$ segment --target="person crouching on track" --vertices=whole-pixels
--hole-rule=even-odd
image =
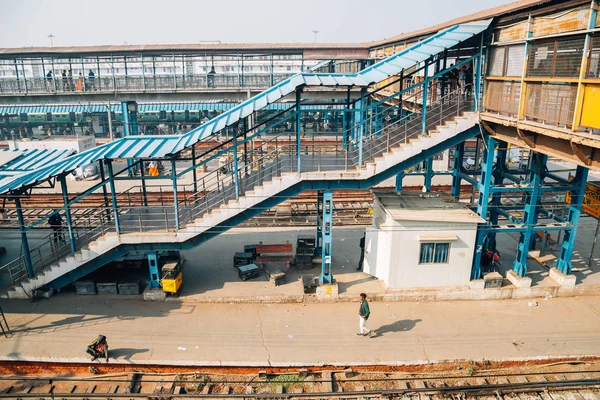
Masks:
[[[91,343],[87,347],[86,352],[92,356],[91,361],[95,361],[99,357],[101,356],[106,359],[107,363],[109,361],[108,350],[108,344],[104,335],[99,335],[98,338]]]

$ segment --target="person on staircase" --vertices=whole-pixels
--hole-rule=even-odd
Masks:
[[[64,236],[62,228],[62,218],[59,212],[57,210],[56,213],[51,216],[48,220],[48,224],[49,224],[53,231],[53,235],[52,235],[55,245],[58,245],[59,241],[64,243]]]

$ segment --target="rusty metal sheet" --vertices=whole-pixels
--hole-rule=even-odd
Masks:
[[[587,29],[590,14],[590,10],[589,6],[585,6],[581,7],[578,7],[572,10],[541,17],[534,18],[533,25],[533,37],[537,37],[560,33],[568,32]]]
[[[600,129],[600,113],[597,111],[600,110],[600,84],[586,84],[585,86],[583,104],[581,118],[581,125],[588,128]]]
[[[495,42],[504,42],[517,40],[521,39],[525,39],[527,35],[527,27],[528,23],[525,19],[525,21],[509,26],[500,28],[495,30]]]

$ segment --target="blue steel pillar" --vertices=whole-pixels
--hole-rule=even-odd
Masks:
[[[121,108],[123,123],[123,137],[125,137],[133,135],[137,135],[138,131],[137,118],[137,103],[134,101],[122,101],[121,104]],[[133,174],[133,160],[127,158],[128,173],[131,177]]]
[[[108,222],[110,222],[111,218],[109,209],[108,194],[107,192],[106,183],[104,183],[102,186],[104,202],[105,209]],[[105,182],[105,177],[104,168],[104,164],[102,160],[99,160],[100,177],[102,182]]]
[[[297,111],[296,118],[296,144],[297,150],[296,148],[297,164],[297,172],[300,173],[301,171],[301,112],[301,90],[297,88],[296,93],[296,113]]]
[[[427,192],[431,191],[432,180],[433,174],[433,157],[430,158],[425,161],[426,165],[426,168],[424,178],[424,185]]]
[[[363,154],[362,155],[363,143],[364,128],[365,118],[365,95],[366,89],[361,89],[360,108],[359,121],[356,140],[358,143],[358,164],[359,168],[362,168],[362,164]]]
[[[176,167],[176,163],[174,159],[172,159],[171,162],[171,175],[173,187],[174,205],[175,226],[175,230],[178,231],[179,229],[180,223],[179,218],[178,201],[177,180]]]
[[[422,134],[425,135],[427,130],[426,120],[427,116],[427,102],[428,90],[429,78],[428,76],[429,60],[425,60],[424,77],[423,83],[422,100]]]
[[[478,215],[487,220],[488,206],[493,173],[493,161],[496,144],[496,140],[490,136],[484,137],[484,146],[485,150],[483,156],[480,179],[477,186],[479,191],[477,210]],[[481,229],[486,224],[480,224],[477,233],[476,244],[471,275],[471,279],[481,279],[481,267],[480,263],[486,232]]]
[[[480,34],[480,43],[477,57],[475,58],[476,64],[475,72],[476,74],[475,79],[474,98],[475,102],[474,107],[474,111],[479,111],[479,107],[481,87],[482,69],[483,64],[482,60],[483,54],[483,34]]]
[[[568,222],[571,226],[570,229],[565,231],[564,235],[564,239],[562,243],[560,256],[557,262],[556,267],[565,274],[570,274],[572,271],[572,265],[571,261],[574,248],[579,221],[581,213],[581,208],[584,196],[589,169],[579,166],[578,165],[575,177],[571,184],[578,185],[578,190],[571,192],[571,200],[568,215]]]
[[[452,184],[451,193],[454,198],[458,199],[460,198],[461,182],[461,175],[464,159],[464,149],[465,145],[463,141],[456,146],[454,154],[454,161],[452,173]]]
[[[28,277],[32,278],[34,275],[33,266],[31,258],[30,250],[27,237],[22,210],[20,199],[17,194],[15,198],[15,206],[17,213],[23,251],[25,261],[25,265]]]
[[[237,136],[238,130],[236,130],[233,134],[233,167],[232,175],[233,173],[234,182],[235,196],[236,200],[239,199],[239,174],[238,169],[237,140]]]
[[[395,191],[397,192],[401,192],[402,190],[403,179],[405,175],[404,172],[401,172],[396,175],[395,186]]]
[[[507,143],[502,141],[497,141],[498,150],[496,156],[496,164],[493,170],[494,186],[498,186],[503,185],[507,154]],[[489,211],[490,217],[490,222],[493,226],[498,224],[499,213],[498,211],[501,206],[501,193],[496,192],[492,194],[491,204],[493,205]],[[486,248],[491,249],[495,249],[496,245],[496,231],[491,231],[487,236]]]
[[[318,231],[320,234],[320,242],[322,271],[319,277],[320,284],[333,283],[333,277],[331,272],[332,236],[332,225],[333,201],[332,192],[328,190],[326,191],[320,191],[318,194],[318,203],[321,207],[321,210],[318,210],[317,222],[320,227]]]
[[[521,232],[517,250],[516,258],[513,264],[513,269],[521,278],[527,275],[527,264],[528,253],[532,245],[532,241],[535,240],[533,228],[537,217],[538,209],[538,200],[541,195],[540,188],[543,181],[543,175],[545,171],[547,156],[539,153],[530,152],[534,159],[531,166],[532,168],[529,179],[529,184],[532,190],[526,197],[523,216],[523,223],[525,226],[525,231]]]
[[[68,203],[69,201],[68,196],[68,192],[64,173],[59,176],[59,181],[60,181],[63,199],[64,204],[65,214],[67,225],[69,238],[71,250],[71,253],[74,254],[76,250],[75,240],[74,236],[72,220],[70,210]]]
[[[115,221],[115,225],[116,233],[119,234],[121,233],[117,202],[116,201],[116,194],[112,164],[112,160],[106,158],[105,162],[107,167],[112,200],[113,216]]]
[[[148,261],[149,273],[150,277],[148,285],[149,288],[160,288],[159,276],[159,272],[158,257],[156,252],[149,252],[147,255]]]

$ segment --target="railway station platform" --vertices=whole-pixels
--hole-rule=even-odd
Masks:
[[[207,304],[155,303],[123,300],[107,302],[98,297],[78,299],[75,307],[72,297],[58,297],[49,301],[12,301],[3,305],[7,319],[13,331],[13,337],[0,339],[0,360],[71,362],[89,362],[84,347],[99,334],[107,335],[112,363],[212,366],[237,366],[398,365],[432,363],[443,361],[507,361],[574,358],[600,355],[600,304],[597,297],[559,298],[538,301],[536,306],[529,306],[529,300],[463,302],[371,302],[372,315],[367,324],[374,332],[372,338],[356,337],[358,302],[345,304]]]

